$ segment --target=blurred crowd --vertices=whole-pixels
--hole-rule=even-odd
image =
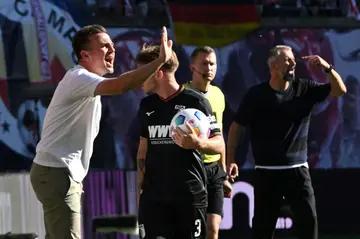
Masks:
[[[72,13],[73,18],[81,25],[83,21],[87,23],[92,22],[96,22],[108,26],[114,25],[119,27],[124,26],[130,26],[139,25],[139,27],[149,27],[161,25],[169,26],[171,21],[171,17],[166,4],[172,0],[73,0],[69,1],[59,0],[48,0],[56,3],[60,5],[65,9]],[[354,17],[360,20],[360,12],[359,10],[360,0],[233,0],[235,4],[256,4],[262,17],[306,17],[310,16],[325,17]],[[209,0],[209,2],[217,2],[220,0]],[[84,4],[87,6],[85,9]]]
[[[113,16],[117,18],[120,16],[127,17],[134,17],[138,24],[142,24],[146,22],[150,17],[154,21],[163,21],[167,19],[161,20],[162,16],[166,15],[166,0],[86,0],[89,7],[93,7],[97,10],[94,12],[100,16],[112,17]]]
[[[256,4],[261,5],[263,16],[313,16],[336,17],[350,16],[358,17],[358,9],[360,1],[358,0],[256,0]]]
[[[304,7],[311,7],[330,8],[335,9],[340,7],[340,3],[346,1],[344,0],[261,0],[257,2],[258,4],[267,5],[271,5],[275,7],[295,7],[299,8]]]

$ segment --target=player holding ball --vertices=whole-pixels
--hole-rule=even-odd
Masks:
[[[139,112],[141,123],[141,134],[137,158],[139,178],[138,184],[139,194],[139,233],[141,238],[152,239],[160,238],[191,239],[189,238],[206,239],[207,235],[206,217],[207,199],[207,192],[206,188],[207,180],[203,159],[203,154],[220,154],[224,149],[224,140],[218,127],[209,102],[202,95],[191,89],[187,89],[177,83],[175,73],[180,64],[174,51],[172,57],[153,75],[149,78],[143,86],[146,93],[152,93],[141,101]],[[199,137],[196,131],[192,128],[191,123],[185,121],[187,132],[178,128],[172,132],[170,123],[179,110],[190,109],[195,109],[205,114],[211,120],[209,137]],[[141,49],[136,59],[137,66],[139,67],[155,60],[159,55],[160,46],[148,46]]]

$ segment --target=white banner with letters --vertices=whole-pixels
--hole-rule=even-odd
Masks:
[[[0,234],[4,234],[9,232],[14,233],[35,233],[41,238],[45,238],[45,232],[43,220],[43,211],[41,205],[38,201],[32,189],[30,182],[29,173],[24,174],[6,174],[0,176]]]

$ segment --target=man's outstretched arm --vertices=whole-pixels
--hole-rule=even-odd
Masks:
[[[173,53],[172,50],[172,41],[168,39],[167,31],[165,27],[163,27],[162,32],[161,40],[160,53],[159,57],[154,61],[136,69],[125,73],[115,78],[109,78],[102,81],[98,84],[95,90],[95,95],[111,95],[120,94],[136,88],[140,86],[148,79],[158,70],[160,69],[167,60],[169,60]]]

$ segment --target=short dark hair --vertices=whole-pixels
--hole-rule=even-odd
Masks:
[[[136,57],[136,63],[141,64],[147,64],[155,60],[159,57],[160,53],[160,46],[156,45],[151,45],[147,46],[144,44],[141,48],[139,52]],[[173,50],[173,53],[170,59],[164,64],[163,65],[161,69],[168,72],[175,72],[179,66],[179,62],[176,54]]]
[[[89,25],[82,28],[76,33],[72,40],[72,44],[73,50],[75,54],[79,61],[81,58],[81,54],[80,54],[82,50],[86,50],[88,49],[88,45],[90,41],[90,36],[100,33],[107,33],[106,29],[103,26],[96,24],[92,25]]]
[[[215,53],[215,50],[209,46],[201,46],[203,47],[198,47],[192,52],[191,57],[192,62],[194,62],[197,56],[201,53],[207,53],[205,54]]]

